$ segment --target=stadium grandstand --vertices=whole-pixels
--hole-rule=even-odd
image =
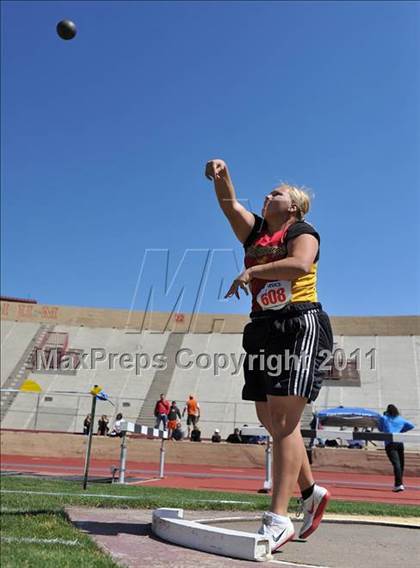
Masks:
[[[153,408],[161,392],[170,400],[176,400],[181,409],[191,392],[197,397],[201,406],[200,425],[203,437],[209,437],[215,428],[219,428],[224,439],[236,427],[258,425],[253,403],[241,402],[242,372],[240,368],[242,329],[248,320],[247,316],[219,314],[189,314],[153,312],[147,313],[118,310],[45,305],[32,300],[1,298],[1,341],[2,349],[1,372],[1,427],[7,429],[45,430],[67,432],[81,432],[91,404],[90,388],[95,384],[101,385],[114,404],[99,407],[98,413],[106,413],[112,420],[119,411],[129,420],[148,425],[154,424]],[[312,409],[308,404],[304,419],[309,422],[312,412],[341,405],[363,407],[382,412],[389,402],[395,404],[407,419],[420,425],[420,317],[412,316],[393,317],[332,317],[335,345],[334,358],[320,395]],[[35,382],[41,390],[21,389],[28,380]]]

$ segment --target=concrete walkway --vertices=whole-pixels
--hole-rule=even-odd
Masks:
[[[420,555],[420,519],[405,520],[399,525],[399,519],[359,518],[345,518],[332,514],[307,541],[295,540],[289,543],[268,562],[267,566],[282,566],[286,568],[360,568],[364,566],[402,566],[406,568],[417,568]],[[163,542],[151,533],[151,510],[114,509],[90,509],[70,506],[67,511],[73,523],[88,534],[122,566],[156,568],[211,568],[242,568],[256,566],[255,562],[232,559],[209,554]],[[246,520],[227,521],[232,517],[244,517],[243,513],[212,511],[185,511],[185,519],[205,519],[216,525],[252,532],[256,531],[259,525],[259,518],[252,513],[246,514]],[[297,532],[301,522],[295,521]]]

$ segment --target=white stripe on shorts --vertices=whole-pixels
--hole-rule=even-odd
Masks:
[[[289,372],[288,391],[288,395],[290,396],[291,394],[290,389],[292,376],[293,376],[294,365],[295,361],[294,357],[296,353],[297,342],[297,338],[296,336],[295,343],[293,348],[292,361],[291,366]]]
[[[308,356],[306,360],[308,364],[303,371],[302,379],[304,378],[303,382],[302,380],[301,396],[305,396],[305,393],[310,373],[313,368],[313,359],[316,355],[314,352],[315,341],[317,336],[317,324],[316,315],[313,313],[309,316],[311,321],[312,327],[311,344],[310,344]],[[312,372],[311,385],[313,381],[313,374]]]
[[[298,396],[304,396],[306,385],[308,381],[309,372],[311,367],[312,357],[316,334],[316,328],[314,318],[314,310],[312,310],[303,315],[306,325],[306,330],[303,338],[299,355],[299,365],[296,372],[294,393]]]
[[[292,379],[295,363],[295,354],[298,358],[298,366],[295,373],[295,380],[298,375],[300,367],[301,361],[299,354],[296,353],[298,342],[298,337],[296,337],[294,347],[293,346],[292,362],[291,367],[289,372],[288,391],[288,396],[292,395],[291,390],[291,385]],[[301,348],[304,343],[306,335],[308,332],[308,327],[306,327],[303,338],[302,337]],[[294,390],[293,394],[297,396],[296,389],[296,379],[294,385]],[[304,315],[305,318],[305,314]]]
[[[306,351],[307,346],[310,339],[312,328],[308,319],[309,312],[304,314],[303,315],[306,326],[306,328],[302,339],[301,346],[299,354],[297,354],[298,358],[298,366],[296,370],[295,378],[294,383],[294,390],[293,394],[299,396],[300,396],[300,389],[297,388],[301,374],[302,368],[301,370],[302,362],[302,356]]]
[[[318,356],[319,348],[320,328],[321,326],[319,318],[319,312],[316,312],[314,316],[315,324],[316,327],[315,332],[314,339],[316,339],[315,351],[313,354],[314,361],[313,362],[313,370],[311,376],[311,382],[309,390],[310,393],[312,390],[313,385],[315,377],[315,367],[316,359]]]
[[[301,351],[299,355],[299,369],[296,378],[296,382],[295,387],[298,396],[303,396],[304,377],[307,366],[308,361],[310,361],[310,352],[311,346],[313,342],[313,330],[314,332],[312,316],[311,312],[308,312],[304,317],[307,327],[306,341],[302,345]]]

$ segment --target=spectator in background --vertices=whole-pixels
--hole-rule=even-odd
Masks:
[[[83,427],[83,434],[85,435],[89,435],[92,424],[91,414],[88,414],[84,420]]]
[[[334,448],[340,447],[340,443],[339,443],[341,439],[337,438],[338,439],[327,439],[325,442],[325,447],[336,447]]]
[[[102,436],[106,436],[108,434],[109,430],[109,420],[107,416],[108,415],[102,415],[100,419],[98,421],[98,429],[97,434]]]
[[[163,424],[163,429],[166,430],[167,428],[168,416],[170,408],[170,404],[168,400],[166,400],[164,394],[160,394],[160,399],[156,402],[154,411],[154,415],[156,419],[155,428],[159,429],[162,422]]]
[[[178,407],[177,406],[176,401],[172,401],[172,403],[169,410],[168,417],[168,438],[171,438],[172,434],[176,427],[179,419],[180,422],[181,418],[181,413]]]
[[[182,426],[181,422],[177,422],[176,426],[172,434],[171,440],[179,441],[181,440],[185,437],[185,433],[183,429],[182,430]]]
[[[215,429],[211,439],[212,443],[219,443],[221,442],[221,438],[220,431],[219,429]]]
[[[240,434],[240,432],[238,428],[235,428],[233,433],[229,435],[226,441],[229,443],[242,443],[242,438]]]
[[[248,444],[246,443],[251,443],[250,439],[253,437],[246,435],[241,434],[243,433],[242,432],[241,430],[240,434],[242,441],[241,443]],[[248,427],[248,424],[245,424],[241,427],[244,428]]]
[[[191,430],[191,435],[190,440],[194,442],[201,442],[201,432],[197,425],[196,424],[193,428],[192,432]]]
[[[242,442],[240,443],[249,444],[263,444],[265,441],[265,436],[245,435],[243,433],[241,429],[240,434],[240,435]],[[249,424],[245,424],[241,427],[243,428],[247,428]],[[262,427],[264,426],[259,426]]]
[[[187,417],[188,437],[190,437],[191,427],[195,427],[197,425],[200,418],[200,406],[194,395],[190,394],[182,413],[183,417],[187,411]]]
[[[250,439],[249,443],[263,445],[265,444],[267,440],[267,436],[263,435],[259,435],[257,436],[251,436]],[[259,428],[264,428],[263,424],[259,424]],[[268,431],[267,434],[268,436]]]
[[[368,447],[370,443],[372,446],[377,447],[377,444],[372,440],[366,440],[365,442],[365,446]],[[373,428],[369,427],[363,427],[362,430],[363,433],[369,433],[373,431]]]
[[[403,484],[404,462],[404,444],[401,442],[392,442],[384,441],[387,456],[393,467],[394,475],[394,492],[399,492],[405,489]],[[378,426],[379,431],[386,433],[403,433],[415,428],[414,424],[402,418],[396,406],[390,403],[380,420]]]
[[[253,444],[264,445],[266,442],[266,436],[250,436],[248,443]]]
[[[310,423],[309,424],[310,429],[315,430],[321,430],[323,426],[319,423],[317,414],[313,413],[312,419]],[[316,442],[319,447],[324,447],[325,443],[323,439],[319,437],[315,437],[317,438],[311,438],[309,443],[308,448],[310,451],[312,449]]]
[[[110,434],[110,436],[117,437],[122,437],[122,429],[123,415],[119,412],[116,416],[116,420],[115,420],[113,428]]]
[[[365,441],[363,440],[349,440],[348,443],[348,448],[351,449],[363,449],[365,446]],[[359,432],[359,428],[355,426],[353,429],[353,433],[355,433]]]

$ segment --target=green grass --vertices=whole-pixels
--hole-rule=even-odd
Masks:
[[[68,542],[77,541],[77,545],[63,544],[8,543],[2,540],[2,567],[47,567],[51,566],[115,567],[114,562],[94,544],[92,540],[73,526],[65,513],[64,508],[71,505],[109,508],[114,507],[152,509],[163,506],[190,509],[246,511],[262,511],[267,509],[270,498],[266,495],[215,492],[180,489],[159,488],[151,486],[124,486],[105,484],[89,484],[87,491],[83,491],[80,483],[20,476],[1,478],[1,524],[2,538],[36,538],[61,539]],[[420,517],[420,507],[412,506],[334,501],[329,504],[328,511],[334,513],[401,517],[414,516]],[[297,500],[292,498],[290,505],[290,512],[296,510]],[[55,493],[51,495],[39,495],[34,492]],[[236,501],[236,503],[224,503],[220,501]],[[10,494],[6,491],[18,491]],[[105,497],[109,494],[115,498]]]
[[[18,476],[20,477],[2,477],[1,484],[2,490],[63,493],[67,495],[47,495],[2,493],[2,507],[8,502],[22,509],[35,506],[41,509],[45,507],[61,510],[68,505],[112,508],[110,507],[151,509],[159,507],[178,507],[186,509],[248,511],[262,511],[267,509],[270,499],[267,495],[164,488],[150,485],[134,486],[123,486],[116,484],[89,484],[87,490],[83,491],[80,483],[61,480],[48,480],[40,478]],[[328,506],[328,511],[332,513],[404,517],[409,516],[420,516],[420,506],[337,501],[332,500]],[[297,500],[293,498],[288,509],[292,512],[296,510]],[[234,501],[234,503],[222,503],[222,501]],[[110,494],[112,498],[103,497]]]
[[[117,566],[106,554],[101,551],[89,537],[72,526],[63,510],[50,509],[48,505],[41,509],[35,505],[22,510],[17,507],[9,511],[8,498],[4,498],[2,505],[3,510],[7,504],[6,511],[2,510],[1,519],[2,537],[53,539],[61,539],[65,542],[72,542],[76,541],[76,545],[62,544],[42,544],[14,542],[10,543],[2,541],[1,548],[2,568],[9,567],[72,567],[76,566],[109,568]]]

